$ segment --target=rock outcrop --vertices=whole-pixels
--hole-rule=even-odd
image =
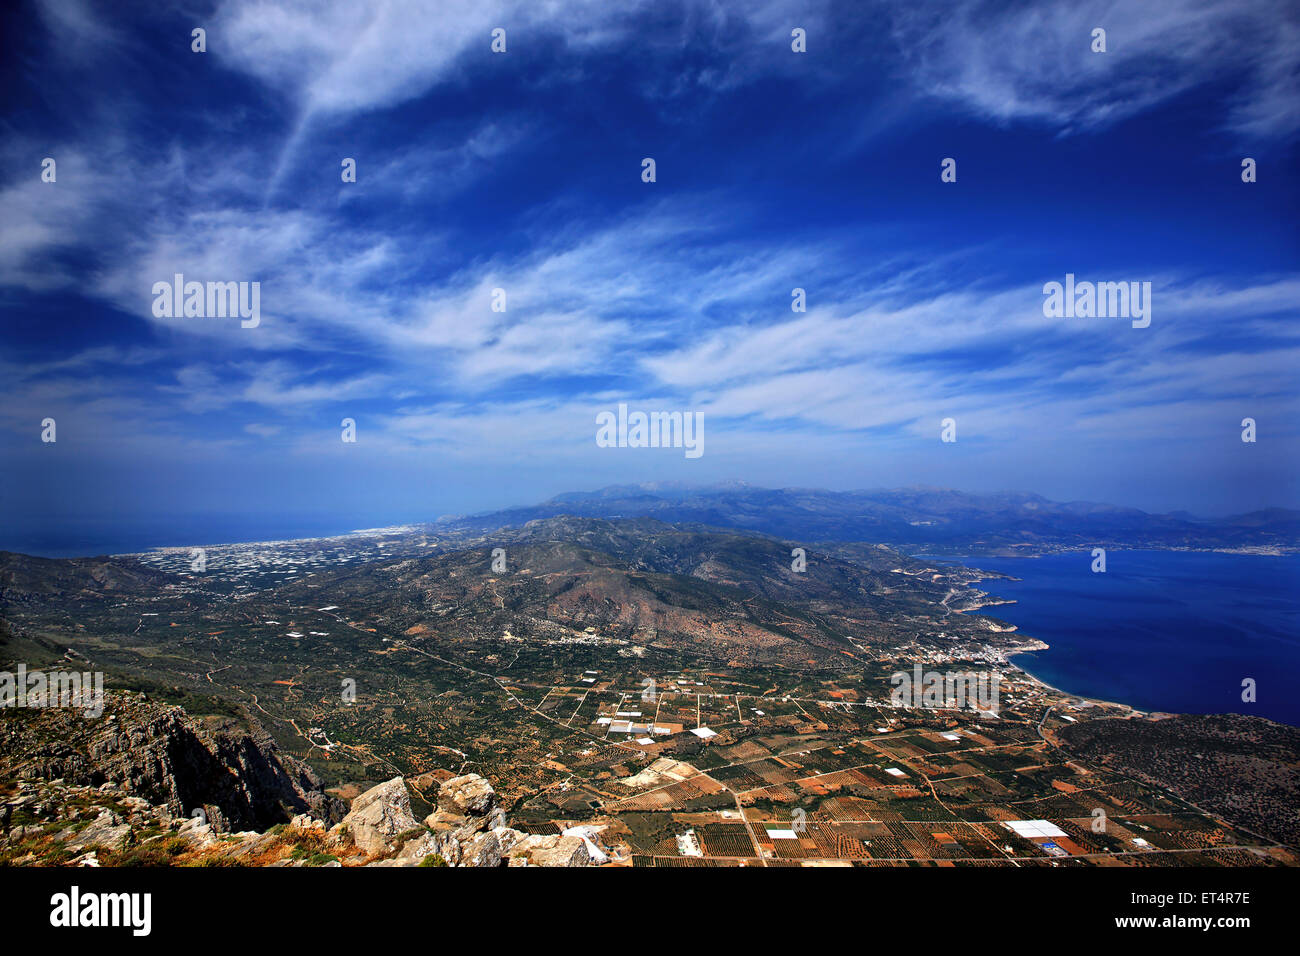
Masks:
[[[200,722],[180,710],[122,693],[109,696],[103,717],[91,721],[62,709],[0,717],[0,863],[91,866],[166,865],[471,867],[600,865],[609,859],[599,837],[604,827],[589,825],[549,834],[528,834],[512,827],[491,783],[479,774],[464,774],[438,782],[434,773],[421,778],[421,794],[436,807],[422,822],[416,820],[405,779],[397,776],[365,791],[350,804],[324,793],[316,776],[296,759],[280,754],[260,726],[244,731],[229,722]]]
[[[148,701],[138,694],[107,694],[103,716],[89,721],[69,708],[32,711],[0,722],[0,771],[12,773],[18,780],[62,780],[68,786],[96,787],[110,782],[154,805],[165,806],[172,816],[184,818],[201,811],[201,816],[220,831],[266,829],[302,812],[332,823],[340,819],[346,808],[342,801],[325,793],[313,770],[279,751],[269,734],[250,718],[247,730],[230,720],[198,720],[180,708]]]
[[[452,778],[441,785],[438,796],[438,805],[452,813],[461,813],[469,815],[485,815],[495,808],[496,802],[494,789],[486,779],[475,773]]]
[[[519,844],[510,860],[509,866],[551,866],[566,867],[591,865],[595,862],[589,854],[586,842],[581,837],[553,835],[530,835]]]
[[[467,774],[442,782],[436,797],[438,809],[424,818],[422,831],[402,840],[397,826],[389,827],[388,838],[371,842],[365,849],[393,854],[371,863],[376,866],[420,866],[431,860],[450,866],[487,867],[512,866],[584,866],[607,862],[608,856],[598,844],[600,827],[583,828],[585,832],[532,836],[510,827],[491,784],[479,774]],[[399,777],[362,794],[354,803],[344,826],[358,813],[373,816],[375,805],[410,808],[404,780]],[[360,833],[351,834],[361,846]]]
[[[398,776],[369,790],[356,798],[342,822],[344,828],[358,847],[372,854],[391,852],[399,847],[399,838],[420,827],[412,813],[409,794],[403,778]]]

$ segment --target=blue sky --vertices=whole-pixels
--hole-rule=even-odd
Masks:
[[[1285,2],[1036,3],[495,2],[320,4],[241,0],[176,7],[44,0],[7,11],[0,35],[0,280],[4,547],[30,547],[86,531],[171,537],[218,524],[275,535],[393,523],[540,500],[562,491],[647,479],[854,488],[928,484],[1220,514],[1299,503],[1297,369],[1300,16]],[[1151,281],[1152,323],[1044,317],[1042,286],[1069,273],[1094,281]],[[595,415],[618,405],[703,413],[706,450],[597,448]],[[154,317],[152,285],[180,271],[190,280],[260,282],[262,321]],[[790,311],[792,288],[807,289],[807,313]],[[957,159],[957,183],[939,181],[944,157]],[[1259,423],[1255,445],[1239,440],[1245,416]],[[356,158],[357,183],[341,182],[342,158]],[[207,53],[191,52],[192,28],[207,30]],[[1258,182],[1240,181],[1245,156],[1258,161]],[[957,420],[957,443],[939,441],[945,417]],[[356,419],[357,442],[340,441],[342,418]],[[793,28],[807,30],[807,53],[790,50]],[[1107,30],[1107,52],[1090,51],[1093,28]],[[656,160],[657,182],[641,182],[642,158]],[[45,417],[57,420],[57,442],[40,442]],[[506,53],[490,52],[495,27],[506,29]],[[45,156],[57,160],[56,182],[40,180]],[[492,289],[506,289],[507,311],[491,311]]]

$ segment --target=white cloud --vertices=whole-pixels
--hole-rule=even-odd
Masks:
[[[463,56],[469,69],[489,70],[491,31],[499,26],[507,31],[507,50],[522,51],[547,35],[557,37],[578,56],[628,40],[638,17],[650,10],[681,15],[682,29],[676,41],[681,47],[701,33],[715,32],[720,43],[728,41],[726,30],[741,24],[763,43],[787,43],[790,26],[821,24],[823,2],[801,5],[794,11],[784,2],[689,0],[664,11],[662,5],[646,0],[616,3],[594,0],[444,0],[433,6],[418,0],[390,0],[315,2],[308,0],[224,0],[215,16],[208,48],[226,64],[252,76],[293,99],[305,114],[337,115],[395,105],[418,96],[436,84],[455,79]],[[778,68],[783,61],[771,56],[767,67]],[[716,77],[719,86],[735,81]]]
[[[1282,0],[1146,0],[1140,3],[1119,3],[1112,0],[1064,0],[1007,6],[982,0],[967,0],[953,5],[930,6],[901,2],[888,5],[894,40],[907,65],[909,78],[926,94],[959,103],[978,115],[1001,121],[1035,121],[1069,131],[1102,127],[1136,115],[1212,80],[1243,83],[1227,122],[1228,129],[1253,136],[1292,136],[1300,129],[1300,52],[1295,5]],[[1107,53],[1093,53],[1090,47],[1093,28],[1106,30]]]

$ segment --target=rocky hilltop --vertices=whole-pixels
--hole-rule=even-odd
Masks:
[[[419,824],[412,815],[409,794],[404,779],[398,776],[358,796],[340,827],[330,832],[375,858],[369,865],[386,866],[444,865],[487,867],[506,866],[584,866],[608,863],[608,854],[600,841],[601,826],[576,827],[561,834],[530,834],[511,828],[490,782],[476,773],[435,782],[437,808]]]
[[[200,815],[219,829],[265,829],[303,812],[332,822],[341,818],[346,808],[342,801],[325,793],[315,773],[294,758],[280,753],[270,735],[252,720],[245,729],[226,719],[198,720],[179,707],[156,703],[136,693],[107,694],[103,716],[88,721],[75,710],[58,708],[6,714],[0,721],[0,767],[4,781],[62,781],[63,787],[116,789],[162,808],[171,818]]]
[[[490,783],[478,774],[422,778],[421,795],[437,807],[421,822],[415,818],[406,782],[400,776],[365,791],[350,804],[325,792],[315,774],[297,759],[281,752],[257,724],[242,729],[229,720],[198,721],[181,710],[128,693],[108,695],[103,716],[89,721],[70,709],[0,713],[0,865],[501,866],[575,866],[607,863],[598,825],[554,834],[529,834],[511,827]]]

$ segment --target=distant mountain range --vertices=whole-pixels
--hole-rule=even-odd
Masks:
[[[1290,552],[1300,549],[1300,511],[1273,508],[1222,518],[1200,518],[1184,512],[1153,514],[1136,509],[1091,502],[1055,502],[1034,493],[1010,492],[980,495],[946,489],[924,488],[840,492],[802,488],[766,489],[740,484],[694,487],[669,484],[614,485],[596,491],[565,493],[535,506],[514,508],[478,515],[441,518],[430,531],[480,533],[563,515],[606,518],[651,517],[664,522],[746,530],[798,541],[886,543],[906,551],[960,554],[1035,553],[1096,547]]]

